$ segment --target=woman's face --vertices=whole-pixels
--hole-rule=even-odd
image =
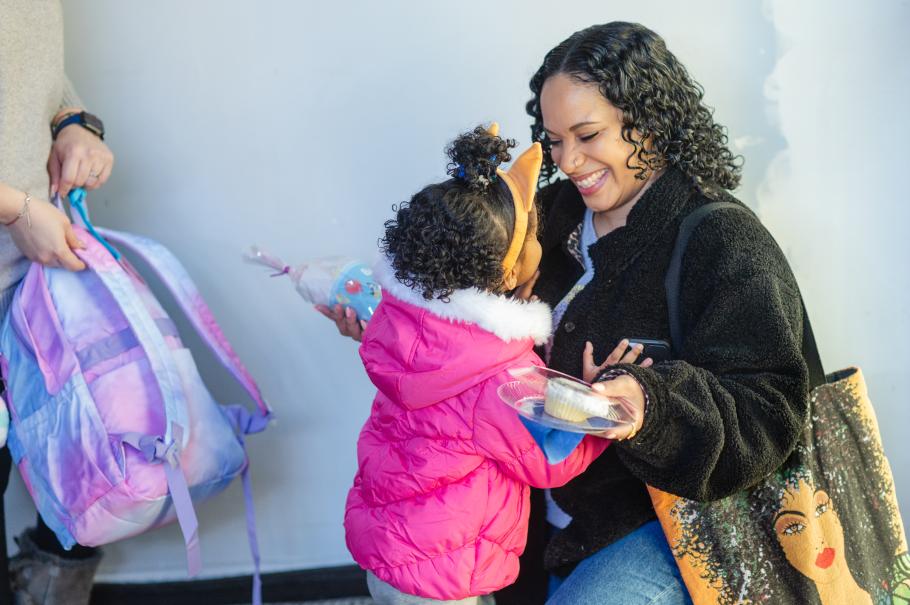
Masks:
[[[635,150],[634,146],[622,139],[622,112],[612,105],[600,92],[596,85],[579,81],[566,74],[560,73],[547,79],[542,88],[540,100],[544,128],[551,143],[551,157],[560,169],[577,187],[587,206],[596,212],[615,210],[636,199],[647,182],[635,178],[637,171],[626,166],[627,159]],[[631,164],[637,165],[634,157]]]
[[[781,506],[774,523],[775,532],[787,559],[794,568],[818,584],[826,584],[847,573],[844,549],[844,538],[843,529],[827,493],[823,490],[815,490],[813,486],[801,480],[796,489],[788,489],[781,501]]]

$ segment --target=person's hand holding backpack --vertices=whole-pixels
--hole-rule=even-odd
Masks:
[[[85,246],[76,235],[66,214],[48,202],[0,183],[0,219],[7,227],[15,244],[27,259],[52,267],[61,267],[69,270],[78,271],[85,268],[84,263],[72,251]]]

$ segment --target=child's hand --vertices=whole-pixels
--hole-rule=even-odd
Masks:
[[[585,348],[583,352],[583,380],[589,383],[593,382],[601,371],[608,366],[624,363],[634,363],[640,355],[644,346],[637,342],[633,347],[629,348],[629,341],[624,338],[608,356],[604,362],[600,365],[596,364],[593,358],[593,346],[591,342],[586,342]],[[653,365],[653,360],[649,357],[640,362],[639,366],[646,367]]]
[[[356,314],[352,308],[343,308],[340,304],[336,304],[332,309],[325,305],[315,305],[316,310],[329,319],[334,321],[339,332],[343,336],[349,337],[358,342],[362,342],[362,337],[367,325],[365,320],[357,320]]]

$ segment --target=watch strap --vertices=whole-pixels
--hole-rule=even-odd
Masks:
[[[102,140],[104,139],[104,131],[100,119],[85,112],[78,112],[66,116],[53,125],[52,130],[52,138],[55,140],[64,128],[73,124],[77,124],[88,130],[97,136]]]

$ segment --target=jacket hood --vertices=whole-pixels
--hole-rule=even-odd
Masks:
[[[371,380],[386,396],[412,409],[424,407],[461,393],[507,367],[530,352],[534,344],[544,344],[549,337],[552,323],[551,309],[544,303],[524,301],[475,289],[456,290],[446,302],[436,299],[427,301],[418,293],[397,281],[387,259],[382,259],[374,267],[375,279],[383,287],[383,298],[365,333],[360,353]]]

